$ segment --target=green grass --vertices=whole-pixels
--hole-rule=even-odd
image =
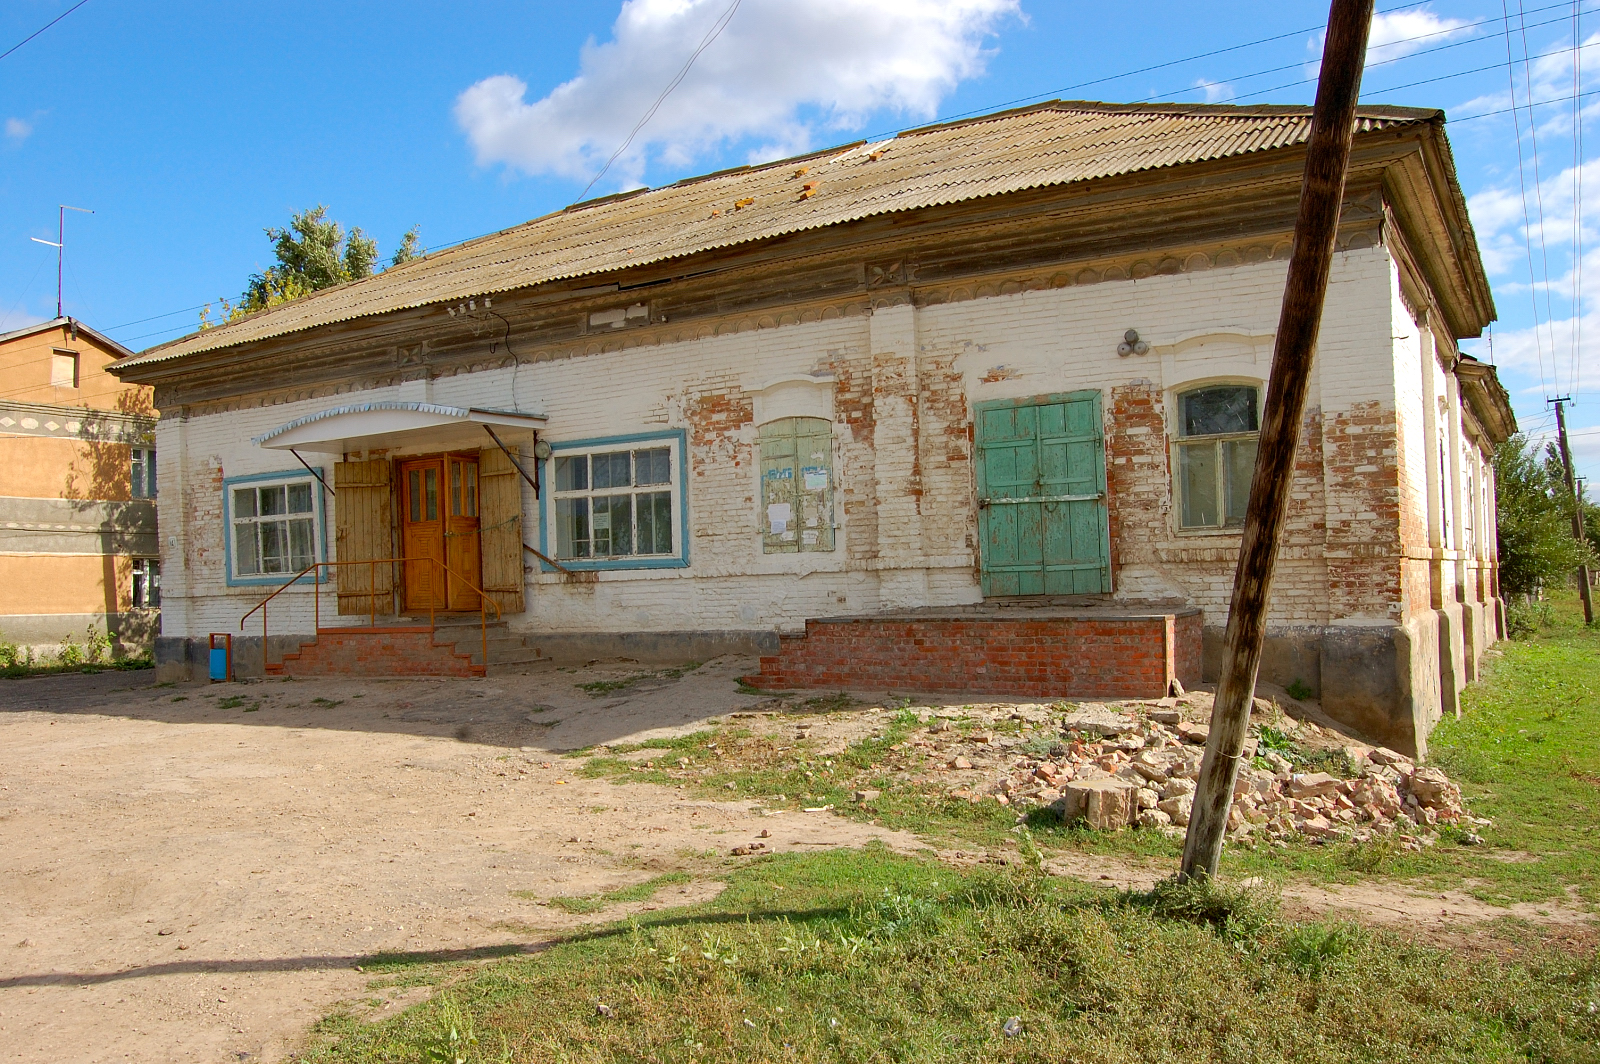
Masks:
[[[25,664],[20,662],[0,667],[0,678],[12,679],[65,674],[96,674],[107,670],[124,671],[138,671],[154,668],[153,658],[149,656],[115,658],[93,663],[57,664]]]
[[[620,691],[627,690],[642,682],[650,680],[677,680],[701,667],[701,662],[690,662],[683,665],[665,669],[638,672],[630,676],[614,680],[602,680],[574,685],[594,697],[600,697]]]
[[[960,870],[871,849],[762,859],[740,867],[715,903],[657,913],[566,940],[537,954],[439,971],[447,992],[396,1017],[370,1024],[348,1014],[321,1023],[302,1059],[317,1062],[426,1060],[456,1033],[470,1060],[627,1062],[868,1061],[924,1062],[1057,1061],[1600,1061],[1600,966],[1595,958],[1531,950],[1464,957],[1347,925],[1283,923],[1265,901],[1167,892],[1139,898],[1016,870]],[[1001,1034],[1011,1016],[1021,1017],[1020,1037]]]
[[[666,886],[691,882],[692,877],[689,873],[680,871],[661,875],[640,883],[590,895],[553,897],[547,901],[550,906],[572,914],[593,914],[616,904],[650,901],[658,891]],[[514,896],[536,901],[538,896],[526,891],[513,891]]]

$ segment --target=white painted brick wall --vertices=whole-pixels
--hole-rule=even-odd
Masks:
[[[1286,266],[1270,263],[995,297],[761,330],[438,379],[430,395],[439,404],[518,408],[548,415],[547,436],[560,442],[671,428],[706,437],[691,456],[689,569],[603,571],[595,583],[569,585],[551,573],[530,576],[529,610],[516,624],[551,631],[798,628],[807,617],[977,601],[973,476],[966,430],[950,413],[982,400],[1118,387],[1147,380],[1169,406],[1173,387],[1213,377],[1259,379],[1267,375]],[[296,469],[290,456],[253,447],[248,440],[290,420],[342,402],[399,398],[398,388],[161,422],[163,536],[184,561],[166,570],[166,635],[195,635],[231,628],[263,592],[224,587],[217,477]],[[725,423],[711,433],[698,412],[735,409],[780,377],[826,373],[857,396],[835,419],[836,551],[767,556],[761,552],[755,425]],[[1395,409],[1394,265],[1381,247],[1337,255],[1310,404],[1326,413],[1364,402]],[[1124,597],[1179,594],[1206,608],[1210,623],[1220,623],[1231,586],[1231,564],[1150,563],[1123,568],[1117,586]],[[1318,557],[1299,557],[1279,568],[1275,621],[1306,623],[1328,621],[1325,569]],[[309,591],[296,589],[272,623],[309,627]],[[1151,355],[1119,358],[1115,346],[1129,327],[1157,348]],[[539,511],[525,488],[525,538],[537,545]],[[1166,472],[1151,462],[1152,489],[1170,513]],[[1327,513],[1359,517],[1356,502],[1329,497]],[[1169,531],[1163,547],[1185,548],[1196,539]],[[1223,337],[1197,349],[1192,338],[1209,332]],[[863,394],[872,397],[872,429],[867,426]]]

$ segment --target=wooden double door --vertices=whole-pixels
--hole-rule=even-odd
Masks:
[[[475,452],[466,454],[448,454],[402,459],[398,464],[401,555],[407,559],[402,576],[402,604],[405,611],[440,610],[479,610],[481,578],[479,454]]]

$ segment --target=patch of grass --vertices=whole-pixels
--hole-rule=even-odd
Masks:
[[[600,697],[617,692],[630,689],[642,682],[653,680],[679,680],[685,675],[699,669],[703,663],[697,662],[691,662],[665,669],[641,671],[630,676],[614,680],[602,680],[574,685],[594,697]]]
[[[238,695],[231,695],[221,698],[217,703],[217,708],[226,710],[238,708],[244,706],[252,701],[248,696]],[[259,707],[259,701],[250,707],[253,709]]]
[[[1286,693],[1292,698],[1298,701],[1304,701],[1309,699],[1314,695],[1312,690],[1301,678],[1297,678],[1285,688]]]
[[[689,873],[680,871],[664,874],[640,883],[594,894],[579,896],[558,896],[548,900],[550,906],[572,914],[592,914],[618,904],[649,901],[658,891],[666,886],[691,882],[692,877]],[[513,891],[514,896],[530,900],[538,900],[532,892]]]
[[[96,674],[106,670],[137,671],[154,668],[153,657],[145,656],[119,658],[87,663],[79,661],[73,662],[31,663],[20,661],[0,666],[0,678],[12,679],[77,673]]]
[[[1171,899],[1179,914],[1068,880],[997,870],[961,871],[877,849],[777,856],[739,867],[719,899],[580,934],[536,955],[507,959],[464,974],[444,996],[377,1023],[331,1022],[322,1026],[301,1059],[317,1063],[422,1060],[449,1027],[473,1031],[488,1060],[606,1062],[893,1061],[935,1064],[997,1061],[1266,1061],[1513,1060],[1596,1061],[1600,1016],[1588,1008],[1600,992],[1600,961],[1553,953],[1461,958],[1389,935],[1342,926],[1265,923],[1221,934],[1186,901]],[[1021,1016],[1020,1037],[1001,1034],[1009,1016]]]
[[[325,697],[318,697],[311,700],[311,704],[323,708],[334,708],[344,703],[344,700],[339,700],[329,699]]]

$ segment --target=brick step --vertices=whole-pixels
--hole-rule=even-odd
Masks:
[[[760,672],[746,681],[767,689],[860,689],[953,694],[993,694],[1052,699],[1158,698],[1168,694],[1174,679],[1188,686],[1200,682],[1202,617],[1199,610],[1149,611],[1096,609],[889,615],[807,621],[804,635],[782,636],[778,654],[761,658]]]

